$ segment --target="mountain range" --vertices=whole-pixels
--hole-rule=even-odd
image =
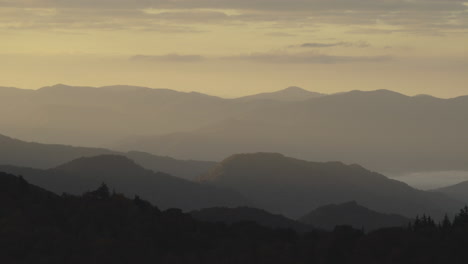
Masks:
[[[225,206],[234,206],[251,205],[251,203],[237,193],[224,188],[209,186],[175,177],[168,174],[145,169],[126,157],[114,155],[103,155],[101,156],[80,158],[51,169],[44,170],[10,166],[0,166],[0,171],[22,176],[31,183],[59,194],[66,193],[80,195],[95,189],[104,182],[112,189],[116,190],[130,197],[137,195],[155,204],[164,209],[171,208],[179,208],[185,210],[194,210],[208,207]]]
[[[265,152],[277,152],[302,159],[320,161],[338,160],[348,163],[357,163],[373,170],[389,173],[400,173],[429,171],[468,170],[468,124],[464,113],[468,113],[468,96],[451,99],[442,99],[431,97],[411,97],[389,91],[380,90],[368,92],[354,91],[347,93],[325,96],[292,103],[271,103],[244,114],[233,117],[188,131],[143,138],[137,137],[115,147],[126,149],[132,148],[158,154],[164,154],[179,158],[195,158],[205,160],[216,160],[234,153]]]
[[[327,204],[354,201],[372,210],[384,213],[398,214],[408,217],[412,217],[417,214],[429,214],[440,219],[446,213],[453,213],[461,207],[462,203],[443,194],[418,190],[411,187],[404,183],[390,179],[378,173],[370,171],[358,165],[349,165],[339,162],[310,162],[288,157],[274,153],[255,153],[253,154],[240,154],[229,157],[217,165],[207,173],[200,177],[200,181],[213,186],[231,189],[238,192],[251,201],[257,207],[295,219],[304,215],[313,209]]]
[[[217,163],[211,162],[187,160],[177,160],[169,157],[157,156],[146,153],[133,151],[124,153],[106,149],[77,147],[62,145],[42,144],[31,142],[27,142],[0,135],[0,165],[9,165],[42,169],[49,169],[82,157],[90,157],[102,155],[117,155],[124,156],[135,161],[140,165],[156,172],[164,172],[184,179],[193,180],[207,171]]]
[[[0,133],[30,141],[81,146],[102,147],[124,151],[140,151],[174,158],[219,161],[232,154],[255,152],[277,152],[301,159],[320,161],[338,160],[348,163],[357,163],[376,171],[396,173],[429,171],[468,170],[468,125],[465,114],[468,110],[468,96],[446,99],[424,96],[408,96],[386,90],[364,92],[356,91],[327,95],[315,93],[296,87],[292,87],[273,93],[260,94],[241,98],[227,99],[193,92],[186,93],[165,89],[153,89],[133,86],[79,87],[57,85],[34,90],[24,90],[12,88],[0,88]]]
[[[250,205],[295,219],[323,205],[354,200],[372,210],[385,213],[396,213],[409,217],[419,214],[427,213],[438,217],[462,207],[462,202],[457,201],[458,196],[450,198],[445,194],[417,190],[403,183],[389,179],[382,175],[368,170],[358,165],[346,165],[340,162],[309,162],[272,153],[240,154],[231,156],[220,163],[178,160],[137,152],[121,153],[103,149],[84,148],[23,142],[3,136],[0,139],[0,165],[0,170],[17,175],[22,175],[33,183],[57,193],[67,192],[79,194],[94,188],[104,182],[130,196],[141,193],[143,197],[164,207],[178,207],[185,210],[205,208],[217,206],[236,206]]]

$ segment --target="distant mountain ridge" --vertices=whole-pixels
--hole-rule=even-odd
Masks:
[[[333,230],[336,226],[343,225],[348,225],[358,229],[363,228],[367,231],[370,231],[382,228],[391,227],[403,227],[412,221],[410,219],[399,215],[391,214],[384,214],[373,211],[360,205],[354,201],[336,205],[333,204],[320,207],[300,218],[300,221],[318,228],[329,230]]]
[[[36,90],[0,89],[0,133],[31,141],[93,147],[102,147],[125,151],[140,151],[183,159],[210,160],[218,161],[235,153],[264,152],[278,152],[302,159],[319,161],[338,160],[348,163],[357,163],[376,171],[398,173],[427,171],[468,170],[468,127],[465,114],[468,110],[468,96],[446,99],[424,96],[408,96],[387,90],[365,91],[352,91],[343,93],[317,96],[312,92],[294,87],[277,92],[250,96],[248,100],[226,99],[194,92],[188,93],[170,90],[120,85],[97,88],[68,86],[62,84]],[[292,94],[301,100],[289,101]],[[275,100],[263,99],[273,96]]]
[[[433,192],[442,193],[448,196],[461,201],[467,204],[468,204],[468,181],[464,181],[464,182],[449,186],[432,190]]]
[[[285,89],[274,92],[262,93],[238,98],[235,100],[245,101],[262,100],[266,100],[286,102],[290,102],[301,101],[319,97],[324,96],[324,94],[309,91],[296,86],[292,86]]]
[[[301,159],[321,161],[338,160],[348,163],[357,163],[376,171],[396,173],[429,171],[468,170],[468,125],[465,114],[468,110],[468,96],[448,99],[421,97],[412,97],[386,90],[379,90],[369,92],[355,91],[325,96],[292,103],[278,103],[260,107],[253,111],[190,131],[143,138],[136,138],[129,144],[119,146],[124,149],[131,147],[154,153],[162,153],[179,158],[195,158],[205,160],[216,160],[236,153],[267,152],[278,152]]]

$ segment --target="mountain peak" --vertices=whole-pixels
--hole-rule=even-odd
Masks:
[[[359,90],[355,90],[345,93],[341,93],[341,94],[360,95],[369,95],[384,96],[403,97],[409,97],[405,95],[391,90],[385,89],[377,89],[379,90],[363,91]]]
[[[53,85],[49,86],[46,86],[39,89],[63,89],[72,88],[73,86],[68,85],[60,83]]]
[[[288,87],[282,90],[285,91],[296,91],[311,92],[309,91],[308,91],[300,87],[296,86],[292,86]]]
[[[324,95],[323,94],[307,90],[297,86],[291,86],[284,89],[275,92],[269,93],[272,94],[282,94],[299,95],[303,95],[308,97],[312,96],[316,97]]]
[[[324,95],[322,94],[306,90],[302,88],[295,86],[290,86],[290,87],[277,91],[257,94],[243,97],[237,99],[245,101],[263,100],[276,101],[284,101],[286,102],[301,101],[322,96]]]

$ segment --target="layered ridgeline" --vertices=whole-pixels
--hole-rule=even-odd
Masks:
[[[190,93],[179,92],[167,89],[152,89],[143,87],[127,86],[109,86],[97,88],[91,87],[76,87],[59,84],[35,90],[25,90],[10,88],[0,88],[0,133],[38,142],[68,144],[83,146],[101,146],[119,141],[130,136],[139,135],[154,135],[189,130],[236,115],[249,110],[250,106],[257,107],[256,103],[233,101],[194,92]]]
[[[256,207],[262,208],[275,213],[280,213],[289,217],[296,218],[300,217],[320,206],[332,203],[340,203],[353,200],[370,209],[385,213],[397,213],[408,217],[412,217],[417,214],[429,214],[440,218],[446,213],[452,213],[462,207],[462,203],[441,194],[417,190],[404,183],[389,179],[382,175],[368,170],[358,165],[346,165],[340,162],[328,162],[324,163],[310,162],[286,157],[280,154],[264,153],[235,155],[223,161],[200,179],[207,184],[232,189],[239,192],[254,203]]]
[[[355,91],[288,103],[273,102],[259,106],[254,110],[228,117],[220,121],[188,131],[150,137],[135,137],[119,147],[126,149],[138,149],[152,153],[169,155],[178,158],[193,158],[205,160],[217,160],[235,153],[268,152],[278,152],[301,159],[319,161],[339,160],[348,163],[356,163],[377,171],[395,173],[429,171],[468,170],[468,123],[465,118],[468,111],[468,96],[451,99],[441,99],[428,96],[411,97],[389,91],[381,90],[369,92]]]
[[[197,93],[184,93],[168,90],[126,86],[114,86],[97,88],[57,85],[33,91],[10,88],[0,88],[0,133],[28,140],[49,143],[63,143],[84,146],[107,146],[124,150],[136,150],[183,159],[218,160],[236,153],[245,153],[261,151],[282,153],[302,159],[319,161],[338,160],[348,163],[356,163],[377,171],[394,172],[468,170],[468,123],[465,116],[468,111],[468,97],[443,99],[426,96],[408,96],[384,90],[368,92],[355,91],[331,95],[320,95],[296,87],[273,93],[234,99],[225,99]]]
[[[282,215],[277,214],[273,214],[261,209],[246,207],[229,208],[225,207],[218,207],[214,208],[208,208],[190,212],[190,215],[195,219],[206,222],[232,224],[247,222],[254,222],[266,227],[290,229],[300,232],[312,231],[314,226],[287,218]]]
[[[461,201],[467,204],[468,204],[468,181],[464,181],[464,182],[449,186],[432,190],[433,192],[442,193],[448,196]]]
[[[315,227],[327,230],[333,230],[336,226],[347,225],[356,228],[361,228],[368,231],[389,227],[406,227],[411,221],[410,219],[399,215],[391,214],[385,214],[373,211],[360,205],[353,201],[341,204],[333,204],[320,207],[300,218],[300,221]]]
[[[0,171],[22,176],[29,182],[58,194],[67,193],[78,195],[94,189],[102,183],[106,183],[110,187],[130,197],[137,195],[156,204],[161,208],[180,208],[184,210],[192,210],[209,207],[251,205],[248,201],[237,193],[224,188],[209,186],[175,177],[161,172],[155,172],[145,169],[126,157],[113,155],[105,155],[95,157],[81,158],[51,169],[43,170],[9,166],[0,166]]]
[[[133,151],[125,153],[113,151],[105,149],[93,148],[76,147],[61,145],[42,144],[22,141],[5,136],[0,135],[0,165],[10,165],[22,167],[27,167],[43,169],[47,169],[55,167],[67,162],[83,157],[91,157],[101,155],[119,155],[128,157],[147,169],[157,172],[161,171],[182,178],[192,180],[204,173],[217,163],[212,162],[185,160],[177,160],[169,157],[157,156],[146,153]]]

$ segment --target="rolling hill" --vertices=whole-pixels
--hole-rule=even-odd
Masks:
[[[156,204],[162,208],[180,208],[186,210],[192,210],[209,207],[224,206],[234,206],[251,205],[248,201],[236,192],[221,188],[209,186],[175,177],[161,172],[155,172],[145,169],[126,157],[114,155],[104,155],[100,156],[80,158],[51,169],[45,170],[7,166],[0,166],[0,171],[16,175],[21,175],[28,181],[36,185],[59,194],[64,192],[77,195],[96,189],[101,183],[105,183],[110,187],[130,197],[137,195]]]
[[[118,152],[105,149],[93,148],[76,147],[61,145],[42,144],[22,141],[5,136],[0,135],[0,165],[9,165],[42,169],[48,169],[82,157],[89,157],[103,155],[118,155],[125,156],[133,160],[145,168],[150,169],[156,172],[165,172],[186,179],[193,180],[216,164],[212,162],[184,160],[177,160],[169,157],[157,156],[146,153],[133,151],[125,153]]]
[[[442,193],[448,196],[461,201],[466,204],[468,204],[468,181],[464,181],[464,182],[449,186],[432,190],[433,192]]]
[[[387,213],[394,213],[409,217],[425,213],[441,218],[445,213],[453,213],[463,204],[442,194],[422,191],[413,188],[404,183],[389,179],[382,175],[368,170],[358,165],[346,165],[340,162],[309,162],[273,153],[256,153],[254,154],[240,154],[229,157],[199,179],[207,184],[231,189],[237,191],[253,202],[258,207],[274,213],[279,213],[291,218],[297,218],[324,204],[341,203],[352,200],[372,210]]]

